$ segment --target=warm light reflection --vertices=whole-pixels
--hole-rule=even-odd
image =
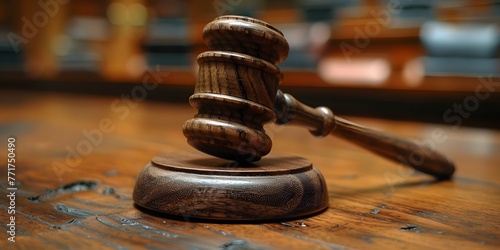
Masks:
[[[129,21],[131,25],[140,26],[145,25],[147,21],[148,16],[148,12],[146,7],[143,5],[138,3],[134,3],[129,6]]]
[[[408,86],[416,87],[419,86],[422,82],[425,72],[423,63],[421,58],[415,58],[417,59],[408,60],[410,61],[406,62],[402,71],[402,75],[405,82]]]
[[[114,2],[109,5],[107,9],[107,16],[111,23],[117,25],[129,25],[140,26],[145,25],[147,20],[148,14],[147,8],[143,5],[138,3],[133,3],[129,5],[125,5],[124,3],[118,2]]]
[[[137,55],[132,55],[127,61],[126,65],[125,66],[127,73],[128,71],[129,76],[136,78],[140,77],[144,73],[147,66],[147,63],[144,57],[144,56],[136,54]]]
[[[107,16],[109,20],[112,24],[119,25],[123,25],[127,23],[128,15],[128,11],[126,6],[122,3],[118,2],[114,2],[109,5],[107,9]]]
[[[326,59],[320,62],[318,68],[320,77],[325,81],[329,83],[340,84],[365,85],[382,85],[389,76],[391,72],[391,68],[389,63],[385,59],[377,58],[372,59],[368,58],[352,59],[349,61],[339,58],[333,58],[331,59]]]

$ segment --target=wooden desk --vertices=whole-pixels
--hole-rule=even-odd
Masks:
[[[156,154],[194,151],[185,141],[181,131],[182,122],[193,116],[194,110],[186,105],[146,102],[124,102],[117,98],[108,97],[3,91],[0,95],[1,181],[0,215],[2,227],[0,248],[9,247],[19,249],[39,248],[90,249],[135,249],[139,247],[154,249],[339,249],[349,248],[367,249],[392,247],[410,249],[436,248],[441,249],[494,249],[500,245],[500,167],[500,135],[498,131],[448,127],[414,123],[352,118],[361,124],[389,131],[402,136],[430,139],[435,131],[442,131],[444,137],[434,143],[439,150],[455,160],[458,169],[452,181],[435,182],[430,176],[418,175],[333,137],[321,139],[310,136],[308,132],[300,128],[268,126],[267,130],[274,143],[273,152],[285,152],[309,158],[325,176],[330,194],[330,209],[319,215],[298,220],[259,224],[222,224],[194,221],[189,218],[164,218],[138,210],[131,199],[136,176],[145,164]],[[10,135],[16,137],[16,196],[15,203],[16,243],[7,241],[10,220],[7,175],[7,139]],[[98,129],[102,134],[102,138],[94,135]],[[87,138],[86,133],[94,134],[93,139]]]

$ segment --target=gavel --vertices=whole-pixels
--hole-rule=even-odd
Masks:
[[[194,118],[184,122],[183,131],[189,144],[200,151],[217,157],[208,157],[199,152],[167,153],[156,156],[145,166],[139,175],[134,189],[133,198],[138,207],[174,216],[222,221],[249,221],[286,220],[319,214],[329,207],[329,195],[326,182],[321,173],[310,161],[303,157],[280,153],[269,154],[272,144],[270,137],[265,133],[264,124],[271,122],[304,126],[315,136],[335,135],[359,145],[377,154],[442,179],[451,177],[455,167],[448,159],[437,152],[401,138],[361,126],[335,116],[331,110],[325,107],[311,108],[301,103],[291,96],[280,91],[278,87],[284,76],[277,65],[287,57],[289,46],[282,33],[271,25],[252,18],[236,16],[222,16],[207,25],[203,32],[204,40],[211,50],[200,54],[198,58],[199,70],[194,93],[188,102],[199,111]]]
[[[362,126],[335,116],[329,108],[325,107],[312,108],[303,104],[290,95],[279,91],[278,86],[283,79],[283,74],[277,66],[288,57],[289,46],[282,32],[265,22],[253,18],[237,16],[222,16],[207,24],[203,32],[203,38],[206,44],[211,50],[200,54],[197,59],[199,66],[195,92],[189,99],[190,105],[199,111],[194,118],[185,122],[183,132],[189,144],[202,152],[221,158],[242,162],[252,162],[257,161],[270,152],[272,145],[271,139],[265,132],[263,125],[270,122],[281,124],[293,124],[305,127],[315,136],[325,136],[331,134],[351,142],[385,158],[408,166],[441,179],[450,178],[455,170],[454,164],[443,155],[431,149],[402,138]]]

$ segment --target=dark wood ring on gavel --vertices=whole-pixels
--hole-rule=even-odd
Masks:
[[[264,124],[273,121],[280,124],[294,124],[307,127],[315,136],[336,135],[384,157],[440,178],[449,178],[454,172],[455,166],[446,157],[430,149],[401,138],[361,126],[334,116],[331,110],[325,107],[311,108],[299,102],[291,96],[278,90],[283,75],[276,65],[287,58],[289,48],[288,43],[281,32],[267,23],[251,18],[235,16],[223,16],[216,19],[205,27],[203,34],[204,41],[212,51],[201,53],[198,58],[199,72],[194,94],[190,99],[190,104],[198,110],[198,114],[184,124],[183,130],[189,144],[203,152],[226,159],[249,162],[258,160],[270,152],[272,143],[263,128]]]

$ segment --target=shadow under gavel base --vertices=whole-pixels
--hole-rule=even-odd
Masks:
[[[313,215],[325,210],[328,206],[328,193],[324,179],[320,172],[312,166],[310,161],[301,157],[279,154],[272,154],[255,163],[244,163],[232,162],[198,153],[187,153],[157,156],[146,166],[139,175],[134,190],[133,198],[136,204],[147,209],[170,215],[202,219],[242,221],[283,220]]]

